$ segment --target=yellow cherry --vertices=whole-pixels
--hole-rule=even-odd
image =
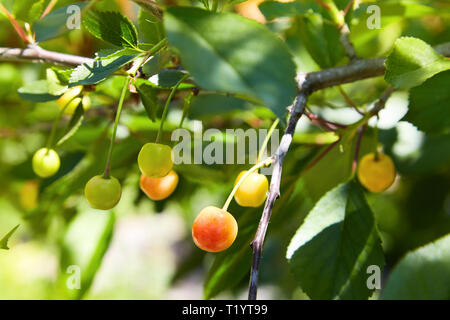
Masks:
[[[391,158],[387,155],[379,153],[377,159],[374,153],[369,153],[362,157],[359,163],[357,171],[357,175],[358,179],[363,186],[372,192],[380,192],[385,190],[391,186],[395,179],[396,173],[394,164]]]
[[[235,193],[234,197],[236,201],[240,206],[247,207],[258,207],[262,205],[265,201],[268,190],[269,185],[268,180],[265,175],[256,172],[252,172],[244,179]],[[238,176],[235,182],[235,186],[238,182],[247,171],[242,171]]]

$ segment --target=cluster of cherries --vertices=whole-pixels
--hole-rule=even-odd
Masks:
[[[177,187],[179,179],[178,175],[173,169],[173,155],[172,150],[169,146],[158,143],[146,143],[140,150],[137,161],[141,172],[140,183],[141,190],[151,199],[156,201],[165,199],[171,195]],[[208,206],[201,210],[195,219],[192,226],[192,235],[194,243],[201,249],[210,252],[220,252],[230,247],[235,240],[238,232],[238,225],[234,217],[227,211],[229,200],[223,208]],[[390,157],[381,153],[368,153],[359,162],[357,176],[362,185],[372,192],[380,192],[386,190],[394,181],[396,174],[394,165]],[[268,190],[269,184],[266,176],[252,169],[248,171],[243,171],[236,177],[235,188],[230,195],[230,201],[234,191],[234,199],[242,207],[259,207],[264,203]],[[93,209],[109,210],[116,206],[120,199],[122,191],[120,183],[116,178],[107,173],[92,177],[87,183],[84,190],[85,197]],[[54,175],[60,168],[60,159],[58,155],[53,149],[41,148],[34,155],[32,161],[33,168],[36,174],[44,178]],[[72,114],[83,99],[83,108],[87,105],[83,98],[73,98],[80,94],[81,90],[76,87],[62,96],[58,101],[61,110],[66,114]]]

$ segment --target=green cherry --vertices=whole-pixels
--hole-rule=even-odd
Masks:
[[[49,177],[55,174],[59,170],[60,164],[60,159],[57,153],[52,149],[45,148],[41,148],[35,153],[32,159],[32,166],[35,173],[39,176],[43,178]]]
[[[171,170],[173,166],[172,154],[172,150],[169,146],[161,144],[155,143],[146,143],[142,148],[139,153],[138,158],[138,163],[141,173],[148,177],[157,178],[166,176]]]
[[[85,196],[92,208],[96,209],[107,210],[111,209],[116,206],[119,201],[121,197],[121,186],[119,182],[116,178],[112,177],[106,178],[101,175],[98,175],[91,178],[87,183],[84,190]]]

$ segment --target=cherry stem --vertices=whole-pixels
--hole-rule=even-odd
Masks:
[[[117,128],[119,121],[120,116],[124,102],[126,93],[131,79],[130,77],[127,77],[123,86],[118,106],[117,108],[115,120],[112,134],[108,153],[106,166],[104,171],[103,178],[108,179],[110,178],[110,165],[112,156],[113,146],[114,144],[117,131]]]
[[[317,125],[321,128],[328,131],[335,131],[339,129],[344,129],[348,127],[345,125],[330,121],[324,119],[314,114],[309,111],[309,112],[304,113],[307,117],[313,124]]]
[[[64,112],[68,106],[74,99],[78,97],[78,95],[73,97],[64,105],[64,106],[59,112],[57,117],[55,119],[52,126],[51,132],[48,139],[46,146],[47,146],[47,149],[53,148],[54,143],[54,139],[59,122]]]
[[[273,132],[277,126],[279,122],[279,118],[276,118],[269,130],[267,135],[266,135],[265,139],[262,144],[257,157],[257,161],[255,162],[259,163],[267,147],[268,142],[271,137]]]
[[[235,185],[233,189],[229,195],[223,207],[221,208],[226,212],[228,208],[234,196],[234,195],[244,180],[252,173],[256,171],[260,168],[269,166],[273,161],[273,157],[270,157],[261,162],[257,163],[246,172],[242,176]]]
[[[182,129],[183,123],[187,115],[191,104],[191,100],[194,94],[195,93],[191,92],[185,97],[184,102],[184,104],[182,114],[182,118],[181,116],[180,122],[178,127]]]
[[[341,141],[341,138],[338,138],[340,139],[336,141],[331,144],[318,156],[304,169],[304,173],[305,172],[309,170],[313,167],[324,157]]]
[[[379,116],[377,113],[377,119],[376,124],[374,129],[375,133],[375,145],[374,160],[377,161],[379,160],[378,143],[378,132],[379,134],[378,126]]]
[[[356,171],[359,153],[361,143],[364,131],[365,131],[365,126],[361,126],[363,127],[360,127],[358,136],[356,144],[355,152],[354,157],[352,164],[352,175],[354,175]]]
[[[346,101],[355,111],[361,115],[364,115],[364,113],[360,110],[359,109],[356,105],[350,98],[343,89],[342,86],[339,85],[338,88],[341,94]]]
[[[166,101],[161,119],[160,125],[157,136],[155,142],[158,143],[162,134],[163,128],[164,123],[167,116],[168,110],[169,105],[175,93],[179,86],[183,81],[189,77],[189,75],[185,74],[176,84],[172,89]]]

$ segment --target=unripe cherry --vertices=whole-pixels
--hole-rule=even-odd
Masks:
[[[172,154],[172,150],[169,146],[157,143],[146,143],[141,149],[138,156],[138,165],[140,169],[141,173],[148,177],[157,178],[163,177],[167,175],[171,170],[173,166]]]
[[[121,197],[121,186],[118,180],[111,176],[108,179],[101,175],[98,175],[91,178],[87,183],[84,190],[85,196],[92,208],[96,209],[107,210],[111,209],[116,206],[119,201]]]
[[[35,173],[42,178],[46,178],[54,175],[59,170],[60,166],[60,159],[57,153],[52,149],[42,148],[36,151],[32,159],[32,166]]]

